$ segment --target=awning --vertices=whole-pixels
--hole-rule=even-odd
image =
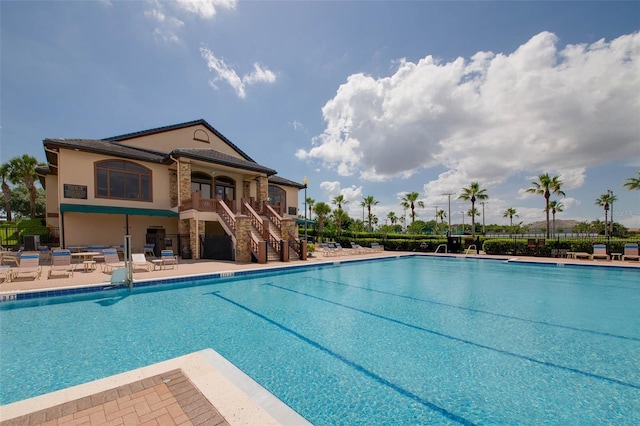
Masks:
[[[125,207],[103,206],[95,205],[73,204],[60,204],[60,212],[92,213],[105,214],[133,215],[144,216],[176,217],[180,217],[178,213],[170,210],[150,209]]]

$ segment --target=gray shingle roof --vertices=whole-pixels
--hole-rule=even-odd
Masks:
[[[218,164],[251,170],[271,175],[277,173],[275,170],[262,166],[255,162],[245,160],[211,149],[192,149],[180,148],[172,151],[171,155],[174,157],[187,157],[193,159],[201,160],[210,162],[214,164]]]

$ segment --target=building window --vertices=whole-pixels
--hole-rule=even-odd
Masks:
[[[205,173],[193,173],[191,179],[191,192],[193,193],[197,191],[201,191],[201,198],[212,198],[212,178]]]
[[[278,187],[269,185],[268,190],[268,195],[269,199],[268,204],[275,208],[277,207],[276,211],[283,212],[286,204],[286,192],[282,189]]]
[[[95,164],[96,182],[96,198],[108,198],[143,201],[152,201],[152,175],[151,170],[147,168],[128,161],[112,160],[98,162]]]
[[[222,200],[227,201],[235,200],[235,182],[233,179],[226,177],[216,177],[215,180],[215,190],[216,196],[219,196]]]

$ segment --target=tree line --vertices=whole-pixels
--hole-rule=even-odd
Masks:
[[[28,216],[32,218],[45,215],[45,197],[43,188],[37,188],[38,177],[36,171],[37,166],[45,166],[34,157],[25,154],[11,159],[9,161],[0,165],[0,183],[2,190],[4,205],[3,209],[6,213],[7,217],[7,221],[13,221],[14,212],[21,216]]]
[[[327,223],[338,236],[342,230],[357,232],[372,232],[379,222],[379,218],[372,213],[372,207],[380,203],[372,196],[365,196],[359,205],[363,207],[363,219],[352,219],[342,208],[350,202],[341,193],[329,202],[337,207],[333,211],[328,202],[318,202],[310,197],[305,199],[309,212],[309,219],[312,220],[314,212],[317,222],[317,230],[320,235]],[[556,215],[565,209],[559,198],[566,196],[559,176],[553,176],[545,173],[539,175],[526,192],[543,196],[545,204],[546,226],[544,230],[546,238],[556,233],[555,224]],[[388,233],[401,232],[403,228],[409,233],[421,233],[423,229],[432,225],[438,230],[438,219],[444,227],[444,221],[447,217],[447,212],[442,209],[436,211],[436,221],[416,221],[416,209],[425,207],[424,201],[420,200],[419,192],[409,192],[402,197],[400,205],[405,211],[410,210],[411,224],[405,224],[405,218],[392,211],[387,214],[386,219],[392,224],[379,228]],[[605,213],[604,224],[598,220],[591,222],[582,222],[571,231],[578,233],[603,233],[610,237],[620,225],[608,220],[608,214],[617,198],[609,189],[595,200],[595,204],[603,208]],[[470,186],[462,188],[457,198],[471,203],[471,208],[463,213],[471,219],[471,232],[474,239],[476,232],[475,218],[480,215],[475,202],[484,203],[489,197],[486,190],[477,182],[471,182]],[[510,222],[508,230],[514,233],[526,232],[527,228],[520,223],[514,227],[513,219],[519,217],[516,208],[510,207],[503,212],[503,217],[508,218]],[[637,177],[627,178],[623,186],[630,190],[640,190],[640,170]],[[364,216],[364,208],[367,210],[366,220]]]

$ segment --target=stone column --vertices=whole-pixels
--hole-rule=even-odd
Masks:
[[[190,163],[186,163],[181,161],[179,164],[179,174],[178,172],[179,180],[179,184],[180,198],[182,202],[191,198],[191,167]]]
[[[251,262],[250,238],[248,234],[251,230],[251,220],[248,216],[242,215],[236,215],[236,253],[235,258],[236,262]]]
[[[264,201],[266,203],[268,200],[268,178],[265,176],[261,176],[256,179],[257,187],[257,201],[260,206],[262,206]],[[262,214],[262,208],[260,212]]]
[[[178,187],[177,174],[177,170],[169,169],[169,181],[170,199],[170,203],[171,207],[178,207]]]

